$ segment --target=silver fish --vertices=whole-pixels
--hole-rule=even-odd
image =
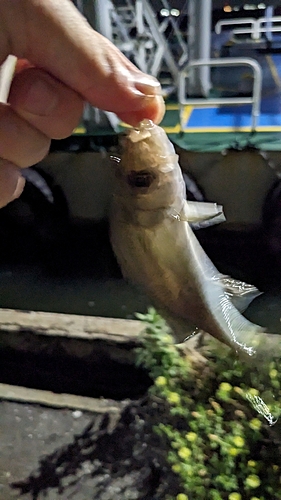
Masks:
[[[137,129],[131,129],[123,141],[123,153],[121,161],[116,165],[116,188],[113,198],[110,222],[112,246],[125,278],[140,286],[152,300],[155,306],[171,326],[177,342],[181,343],[194,331],[199,330],[207,332],[217,339],[232,347],[237,352],[252,356],[261,348],[271,352],[280,346],[280,336],[265,334],[263,328],[248,321],[240,312],[246,309],[251,300],[260,293],[255,287],[220,274],[199,243],[190,225],[207,220],[212,224],[225,220],[222,211],[222,207],[212,203],[194,202],[186,201],[184,180],[174,148],[163,129],[148,120],[143,120]]]

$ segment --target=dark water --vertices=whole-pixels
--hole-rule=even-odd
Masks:
[[[5,235],[0,252],[0,307],[28,310],[34,310],[122,318],[132,318],[136,311],[143,311],[147,309],[148,301],[146,297],[123,280],[109,243],[108,226],[107,222],[70,224],[63,234],[63,238],[54,231],[45,235],[39,235],[33,224],[31,230],[27,228],[12,228]]]
[[[2,308],[8,308],[69,313],[120,318],[133,318],[135,311],[146,311],[149,300],[122,279],[108,277],[96,279],[91,276],[57,276],[49,274],[38,265],[19,265],[5,266],[0,272],[0,302]]]

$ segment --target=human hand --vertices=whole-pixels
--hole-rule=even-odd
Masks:
[[[14,1],[0,0],[0,65],[10,53],[18,57],[16,73],[12,83],[8,100],[8,104],[0,103],[0,208],[21,194],[25,182],[19,170],[39,162],[48,152],[51,138],[60,139],[68,136],[79,122],[83,107],[83,102],[87,101],[94,106],[117,114],[121,119],[134,126],[146,117],[159,124],[164,114],[164,106],[159,81],[141,72],[108,40],[92,29],[74,6],[70,0],[28,0]]]

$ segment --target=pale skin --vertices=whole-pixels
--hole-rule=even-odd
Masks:
[[[41,161],[48,153],[51,139],[61,139],[70,135],[79,122],[85,101],[101,109],[114,112],[123,120],[134,126],[146,117],[156,123],[160,122],[165,111],[159,82],[138,70],[111,42],[93,30],[69,0],[0,0],[0,65],[10,53],[18,57],[18,61],[7,104],[0,103],[0,208],[20,195],[24,187],[24,181],[20,170]]]

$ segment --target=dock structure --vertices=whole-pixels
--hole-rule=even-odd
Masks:
[[[175,7],[176,2],[167,0],[152,2],[148,0],[111,0],[92,2],[80,0],[77,5],[93,26],[112,41],[131,60],[143,71],[156,77],[161,81],[166,102],[166,114],[161,126],[171,135],[174,142],[189,150],[201,143],[200,150],[212,142],[217,143],[217,134],[222,134],[222,143],[228,145],[241,141],[242,146],[250,137],[256,145],[267,143],[269,149],[277,150],[280,146],[281,119],[280,108],[281,82],[281,57],[279,49],[281,28],[281,16],[273,16],[274,1],[264,3],[252,2],[251,6],[265,5],[260,17],[250,17],[245,9],[245,17],[234,17],[243,6],[241,2],[231,2],[232,18],[213,22],[212,9],[223,9],[225,2],[202,0],[189,0]],[[109,130],[118,131],[127,126],[111,114],[86,109],[84,124],[75,131],[79,134],[93,133],[98,124],[94,123],[98,113],[104,116],[104,120],[99,119],[99,124],[107,123]],[[201,136],[197,141],[193,134]]]

